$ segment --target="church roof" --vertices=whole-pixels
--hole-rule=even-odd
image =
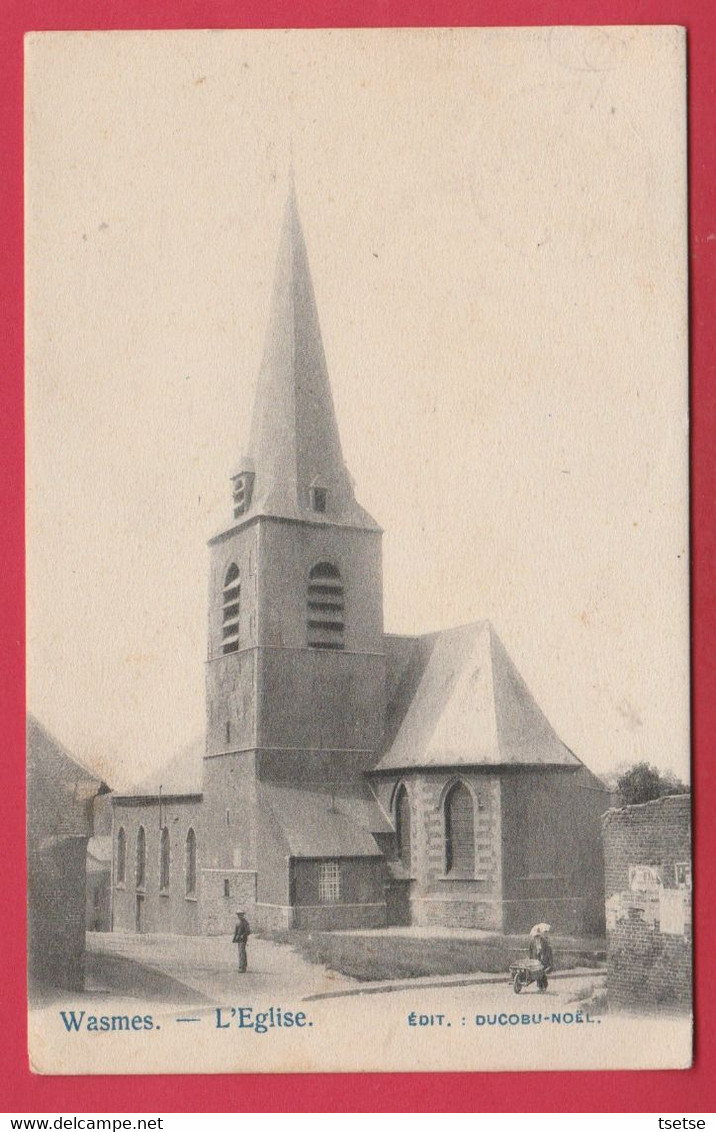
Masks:
[[[117,798],[153,798],[159,796],[160,790],[163,797],[176,797],[184,795],[194,796],[202,794],[203,757],[205,746],[203,737],[198,737],[186,744],[167,762],[138,784],[125,790],[119,790],[113,795]]]
[[[382,855],[372,834],[382,832],[393,833],[392,827],[372,797],[356,795],[334,795],[317,789],[291,788],[263,782],[259,787],[262,804],[274,818],[288,854],[295,857],[378,857]]]
[[[581,766],[580,761],[560,740],[532,696],[490,623],[485,621],[417,638],[387,638],[389,662],[389,703],[386,751],[374,769],[378,771],[430,767],[492,766]]]
[[[240,470],[252,471],[255,475],[251,502],[241,521],[261,514],[379,530],[374,520],[355,501],[351,478],[343,458],[309,265],[295,194],[292,185],[285,210],[263,357],[259,373],[248,450]],[[318,487],[326,490],[325,512],[311,509],[311,489]]]

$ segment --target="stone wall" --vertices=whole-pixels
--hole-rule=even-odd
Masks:
[[[610,811],[605,815],[603,833],[605,855],[608,993],[611,1008],[640,1010],[689,1010],[691,1006],[692,982],[692,931],[690,795],[667,797],[643,804]]]
[[[399,777],[375,777],[373,783],[385,810],[395,822],[395,803],[401,783],[405,785],[409,797],[411,818],[410,917],[413,924],[502,930],[501,873],[501,832],[500,783],[497,775],[468,771],[459,775],[449,770],[439,771],[410,771]],[[472,796],[475,839],[475,871],[472,877],[450,875],[446,869],[444,798],[451,787],[459,781],[466,785]]]
[[[254,870],[224,869],[202,869],[201,894],[201,933],[207,935],[223,935],[232,933],[236,917],[236,912],[240,909],[245,912],[252,928],[254,924],[254,912],[256,900],[256,874]]]

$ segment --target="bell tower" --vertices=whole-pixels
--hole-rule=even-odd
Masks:
[[[260,368],[248,447],[231,475],[231,523],[210,541],[207,691],[207,757],[255,751],[257,777],[325,779],[327,764],[334,779],[355,764],[371,766],[382,737],[384,710],[381,529],[357,502],[342,451],[295,190],[291,185],[284,214],[263,357]]]

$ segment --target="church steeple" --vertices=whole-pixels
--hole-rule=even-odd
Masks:
[[[344,462],[329,380],[305,243],[298,211],[295,190],[291,179],[280,240],[272,298],[263,357],[260,368],[247,455],[234,479],[235,518],[265,515],[371,529],[377,529],[375,522],[356,502],[349,473]]]

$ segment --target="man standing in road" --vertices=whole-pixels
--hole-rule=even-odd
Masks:
[[[250,927],[243,910],[236,910],[237,920],[234,931],[233,942],[238,945],[238,971],[243,974],[247,969],[247,941],[250,934]]]

